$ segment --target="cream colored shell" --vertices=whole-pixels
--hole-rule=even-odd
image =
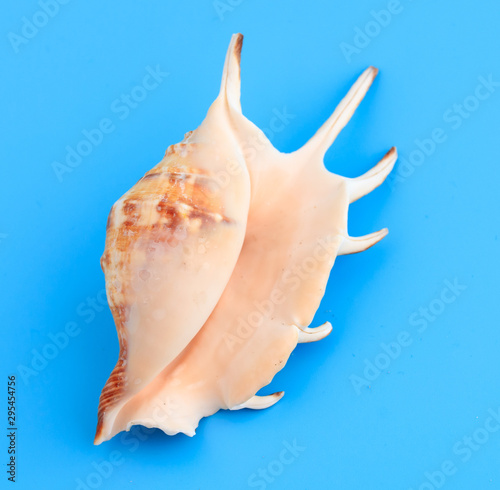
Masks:
[[[352,115],[378,72],[370,66],[360,77],[332,115],[307,144],[296,152],[285,154],[275,149],[263,133],[240,113],[240,58],[242,35],[233,35],[225,63],[221,91],[200,127],[179,144],[169,148],[163,160],[114,205],[110,215],[103,262],[108,296],[120,340],[120,359],[101,395],[95,444],[137,424],[159,428],[168,434],[184,433],[193,436],[199,420],[221,409],[266,408],[282,398],[283,392],[261,397],[255,395],[285,364],[296,343],[320,340],[331,332],[331,324],[309,328],[321,300],[336,256],[363,251],[385,237],[387,229],[359,238],[348,237],[347,216],[349,204],[380,185],[393,167],[397,157],[394,147],[371,171],[353,180],[330,173],[322,164],[325,152]],[[258,138],[258,152],[250,156],[243,151]]]

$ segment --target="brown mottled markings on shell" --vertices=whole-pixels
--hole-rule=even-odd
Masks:
[[[116,203],[111,212],[110,229],[107,230],[107,240],[115,250],[125,253],[138,238],[150,236],[153,241],[168,241],[181,230],[194,230],[200,228],[212,228],[219,223],[233,225],[233,221],[224,215],[224,207],[221,194],[210,187],[213,183],[212,176],[203,170],[171,164],[169,172],[152,171],[142,178],[125,199]],[[111,258],[106,250],[101,262],[104,267],[108,266]],[[143,209],[146,211],[145,220],[141,219]],[[120,266],[116,262],[114,266]]]
[[[142,179],[147,181],[157,179],[157,184],[163,194],[156,207],[159,214],[167,217],[174,227],[184,221],[200,218],[205,223],[222,221],[228,223],[232,222],[224,214],[223,206],[219,195],[210,188],[212,176],[202,170],[190,168],[185,168],[172,164],[167,171],[160,172],[156,171],[147,174]]]
[[[145,175],[142,179],[143,180],[154,178],[158,178],[162,176],[178,176],[181,181],[184,177],[207,178],[211,178],[211,176],[207,174],[190,172],[176,171],[169,171],[167,172],[161,172],[149,173]]]
[[[140,216],[140,205],[141,203],[134,199],[129,198],[124,200],[121,207],[121,210],[126,219],[123,223],[124,226],[128,228],[135,226]]]
[[[175,230],[183,223],[184,219],[182,215],[177,208],[176,203],[173,204],[169,203],[167,194],[159,202],[156,207],[157,212],[168,220],[168,228]]]
[[[124,391],[124,381],[126,360],[128,356],[127,353],[128,345],[127,347],[126,336],[122,335],[122,330],[127,314],[124,306],[111,307],[112,311],[118,331],[118,335],[120,346],[120,352],[119,359],[113,370],[102,391],[100,396],[98,412],[98,420],[95,438],[99,437],[102,431],[104,416],[108,408],[115,405],[122,398]]]
[[[137,214],[136,209],[137,211],[137,203],[130,199],[128,199],[123,202],[122,210],[125,215],[133,215]]]
[[[182,152],[190,152],[194,150],[197,144],[193,143],[181,143],[183,142],[172,145],[170,145],[167,149],[165,153],[165,156],[171,156],[171,155],[176,153],[178,154]]]

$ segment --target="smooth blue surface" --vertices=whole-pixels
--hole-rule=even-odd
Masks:
[[[434,489],[500,489],[500,434],[488,411],[500,413],[499,239],[500,85],[476,92],[480,77],[500,82],[500,3],[420,0],[343,2],[280,0],[141,2],[70,1],[16,52],[11,32],[21,36],[24,15],[30,20],[41,8],[35,0],[7,4],[0,19],[2,72],[1,123],[1,202],[2,374],[17,374],[18,436],[18,481],[13,487],[2,470],[1,487],[24,489],[128,488],[149,489]],[[285,398],[266,412],[221,412],[201,423],[196,438],[137,432],[124,441],[120,436],[98,447],[92,446],[99,393],[117,358],[118,346],[111,313],[98,301],[105,282],[99,263],[104,244],[106,218],[111,205],[164,155],[165,148],[199,125],[218,90],[225,51],[232,32],[245,33],[242,63],[242,102],[245,114],[262,128],[268,126],[275,110],[286,110],[296,117],[271,139],[280,150],[291,151],[305,142],[326,118],[362,70],[371,63],[382,70],[370,92],[325,159],[329,169],[352,178],[369,169],[394,144],[402,156],[390,182],[350,207],[350,233],[357,236],[388,226],[391,233],[381,244],[362,254],[338,258],[315,323],[332,320],[334,333],[318,344],[300,345],[266,391],[286,390]],[[52,166],[65,161],[67,144],[74,148],[105,117],[115,128],[60,182]],[[127,94],[156,66],[170,75],[128,114],[114,101]],[[47,347],[67,327],[75,334],[61,350]],[[399,339],[407,343],[387,362],[382,345]],[[300,446],[285,466],[278,461],[286,444]],[[413,153],[422,141],[438,134],[439,144],[426,146],[428,155]],[[368,362],[386,364],[380,373],[363,373]],[[397,12],[374,23],[372,12],[389,9]],[[369,30],[372,39],[355,39],[356,28]],[[454,112],[465,101],[468,110],[458,117]],[[456,281],[460,287],[455,293],[444,290]],[[346,50],[357,41],[360,47],[349,56]],[[109,473],[98,478],[96,464]],[[259,469],[268,472],[268,482],[258,475]],[[119,459],[109,472],[109,457]],[[44,362],[36,352],[53,357]]]

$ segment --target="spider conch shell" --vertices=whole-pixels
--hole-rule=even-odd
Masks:
[[[139,388],[129,385],[143,366],[132,366],[123,345],[131,345],[130,337],[122,341],[122,359],[129,364],[118,373],[130,381],[114,405],[106,406],[106,387],[101,396],[98,429],[95,442],[99,443],[136,424],[159,428],[171,435],[181,432],[193,436],[200,419],[222,409],[267,408],[283,397],[283,391],[262,397],[255,394],[283,367],[297,343],[317,341],[327,336],[332,330],[330,323],[314,328],[309,327],[323,296],[331,269],[337,255],[361,252],[381,240],[387,233],[387,229],[359,238],[349,237],[347,230],[348,205],[380,185],[393,167],[398,155],[393,147],[372,170],[355,179],[341,177],[326,170],[322,160],[330,145],[349,120],[376,76],[377,70],[371,66],[362,74],[332,115],[305,146],[289,154],[279,153],[260,130],[242,115],[239,103],[240,80],[239,67],[242,35],[233,35],[226,58],[221,93],[198,131],[206,125],[216,124],[218,136],[221,128],[231,128],[223,133],[229,139],[222,143],[230,154],[248,147],[249,142],[259,142],[254,153],[244,152],[244,171],[228,173],[228,182],[218,190],[223,194],[241,192],[232,220],[233,229],[223,220],[217,223],[215,234],[232,231],[237,237],[244,225],[244,241],[235,243],[223,268],[218,261],[209,290],[217,289],[219,294],[209,317],[200,324],[203,314],[190,318],[188,335],[170,319],[178,313],[173,305],[167,324],[151,320],[149,332],[137,318],[128,319],[141,334],[134,342],[144,343],[143,336],[152,336],[150,341],[165,350],[160,354],[155,348],[154,367],[147,367],[147,380],[139,384]],[[174,283],[177,308],[185,311],[180,283],[149,265],[167,291]],[[115,293],[110,300],[118,327],[116,294],[109,285],[115,273],[109,266],[105,269],[108,293]],[[115,253],[115,245],[108,232],[105,255]],[[221,260],[220,256],[201,257],[189,256],[190,261]],[[192,284],[182,283],[184,288],[209,287],[196,279]],[[211,240],[213,247],[228,246],[227,242]],[[129,303],[136,302],[142,293],[134,291]],[[151,305],[144,305],[144,317],[151,313]],[[207,163],[207,169],[216,167],[217,161]],[[166,328],[163,339],[156,331]],[[238,213],[248,211],[248,221]],[[183,242],[197,236],[188,233]],[[148,263],[142,254],[141,268]],[[251,194],[248,202],[248,176]],[[210,118],[211,111],[220,119]],[[176,342],[172,349],[168,342]]]

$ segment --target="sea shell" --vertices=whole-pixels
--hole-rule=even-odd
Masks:
[[[350,179],[330,173],[323,165],[323,155],[357,108],[378,72],[370,66],[360,77],[332,115],[306,145],[289,155],[277,151],[262,132],[242,115],[239,102],[241,35],[233,35],[226,58],[221,91],[201,126],[181,144],[168,151],[164,160],[113,206],[103,262],[109,299],[119,334],[121,350],[120,359],[101,395],[95,444],[137,424],[162,429],[166,434],[194,434],[200,419],[222,409],[265,408],[279,401],[284,392],[263,396],[255,396],[285,364],[297,343],[320,340],[331,332],[331,324],[309,328],[321,300],[336,256],[364,251],[386,235],[387,229],[359,238],[348,237],[347,228],[348,205],[380,185],[393,167],[398,155],[393,147],[375,167],[361,177]],[[174,248],[166,244],[174,234],[172,221],[162,221],[162,213],[153,211],[161,196],[170,209],[183,210],[183,235]],[[180,167],[194,177],[185,178],[182,192],[176,175]],[[126,203],[135,203],[134,213],[125,213]],[[125,222],[134,216],[134,235]],[[202,254],[195,245],[201,239],[205,243]],[[165,311],[165,319],[153,313],[159,309]],[[247,151],[251,141],[258,141],[252,152]],[[207,180],[219,175],[210,189]],[[196,299],[205,294],[201,307]],[[149,179],[151,172],[163,176]],[[149,254],[149,246],[160,250]]]

